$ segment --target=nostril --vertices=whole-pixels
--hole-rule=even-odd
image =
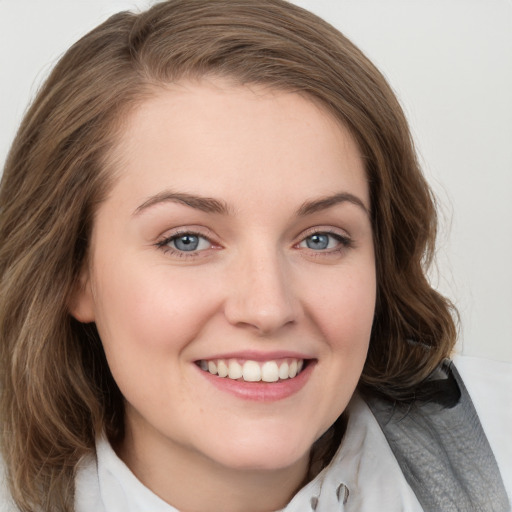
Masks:
[[[284,327],[288,327],[294,324],[297,316],[292,307],[287,303],[279,304],[275,303],[258,304],[256,300],[252,299],[250,301],[237,303],[233,300],[226,308],[225,315],[229,323],[238,327],[249,329],[262,336],[272,334]]]
[[[251,328],[263,335],[273,333],[284,326],[291,325],[297,320],[299,311],[298,304],[290,289],[290,280],[282,270],[279,262],[267,255],[259,257],[257,262],[246,262],[238,272],[234,270],[231,281],[233,285],[229,290],[225,304],[225,316],[230,323],[239,327]],[[254,254],[250,258],[255,259]]]

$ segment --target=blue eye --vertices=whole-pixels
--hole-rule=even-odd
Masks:
[[[314,234],[309,237],[305,240],[308,248],[316,250],[326,250],[329,246],[330,237],[325,234]]]
[[[298,246],[302,248],[306,248],[317,251],[323,251],[336,248],[341,245],[345,246],[349,244],[349,241],[340,235],[325,233],[318,232],[311,235],[304,239]]]
[[[199,235],[191,233],[183,233],[185,234],[176,235],[165,241],[165,245],[166,245],[178,251],[183,252],[187,252],[200,251],[208,248],[212,245],[207,239]]]

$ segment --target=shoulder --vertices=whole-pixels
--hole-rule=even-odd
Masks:
[[[510,440],[510,433],[512,429],[512,363],[496,361],[482,358],[456,355],[453,359],[454,363],[462,378],[471,398],[483,428],[496,459],[509,497],[512,496],[512,444]]]
[[[5,467],[3,459],[0,456],[0,512],[17,512],[18,510],[13,502],[7,483],[5,471]]]
[[[88,512],[92,511],[99,512],[105,512],[105,507],[101,498],[101,494],[96,455],[90,454],[81,460],[77,468],[75,482],[75,512]]]

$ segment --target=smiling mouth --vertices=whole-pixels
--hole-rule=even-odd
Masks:
[[[242,361],[235,359],[224,359],[202,360],[195,362],[202,370],[218,377],[244,382],[263,382],[272,383],[286,380],[293,379],[302,372],[310,360],[291,358],[277,360],[261,361],[248,360]]]

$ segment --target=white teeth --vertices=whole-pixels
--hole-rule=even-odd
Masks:
[[[297,365],[297,361],[293,360],[289,366],[289,376],[290,378],[294,378],[297,374],[297,369],[298,369]]]
[[[268,361],[263,364],[261,368],[261,380],[265,382],[275,382],[279,380],[279,369],[275,361]]]
[[[238,362],[234,360],[230,360],[229,363],[229,371],[228,375],[230,379],[236,380],[243,377],[242,367]]]
[[[235,359],[223,360],[201,360],[197,363],[201,369],[219,377],[235,380],[242,379],[247,382],[257,382],[261,381],[270,383],[293,378],[300,373],[303,367],[304,361],[290,358],[285,360],[259,362],[251,360],[247,360],[242,363]]]
[[[243,366],[243,379],[248,382],[257,382],[261,380],[261,369],[258,363],[254,361],[246,361]]]
[[[287,362],[283,362],[279,369],[279,378],[282,379],[288,379],[289,377],[289,366]]]
[[[223,360],[220,360],[218,363],[217,368],[217,372],[220,378],[221,377],[225,377],[228,375],[229,371],[228,367]]]

